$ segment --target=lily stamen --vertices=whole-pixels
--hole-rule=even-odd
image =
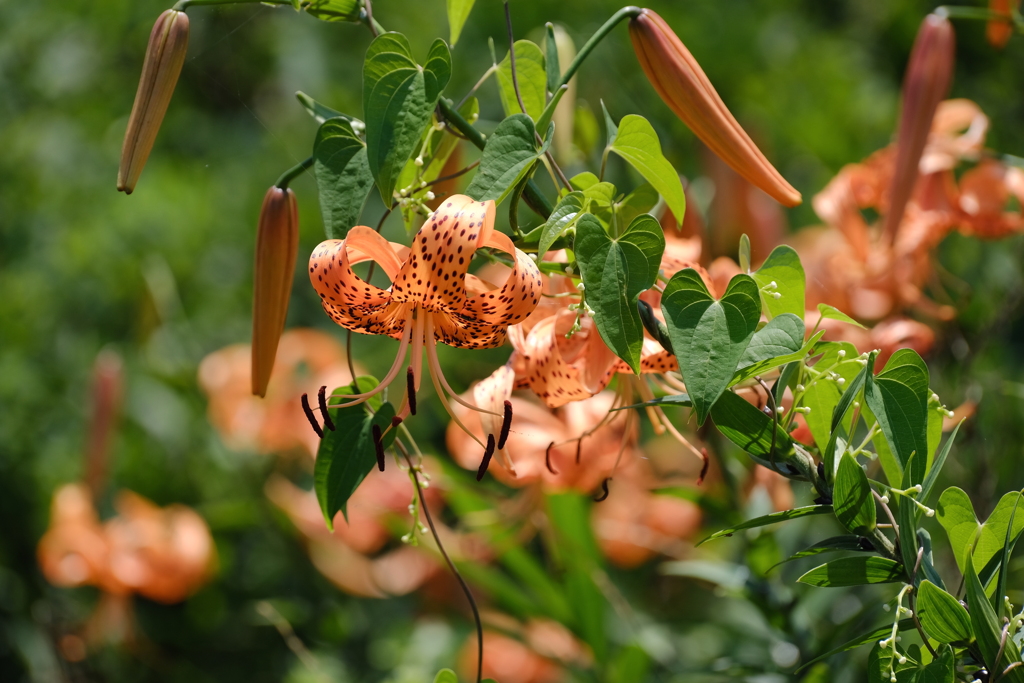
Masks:
[[[319,438],[323,439],[323,431],[316,419],[309,402],[308,396],[305,392],[301,398],[301,402],[303,410],[312,428]]]

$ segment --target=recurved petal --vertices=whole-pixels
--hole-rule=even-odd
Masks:
[[[495,206],[493,201],[477,202],[463,195],[454,195],[442,204],[416,234],[408,259],[393,279],[392,294],[393,302],[418,304],[426,311],[460,312],[467,299],[465,279],[473,254],[483,243],[493,230]]]
[[[356,226],[350,230],[345,240],[327,240],[318,245],[310,257],[309,266],[310,281],[320,297],[324,310],[340,325],[355,332],[399,336],[404,328],[404,320],[399,307],[393,303],[391,293],[364,281],[351,269],[354,264],[368,260],[376,261],[390,278],[395,278],[401,270],[401,258],[406,248],[387,241],[373,230],[363,226]]]
[[[630,34],[637,57],[649,80],[663,100],[710,149],[738,173],[787,207],[800,204],[801,196],[781,175],[764,156],[731,114],[696,60],[664,20],[653,11],[646,9],[630,21]]]
[[[521,353],[525,377],[520,378],[520,384],[525,384],[551,408],[587,398],[601,391],[609,382],[617,365],[613,354],[605,363],[582,352],[574,363],[567,362],[560,348],[560,343],[572,346],[581,345],[578,349],[588,348],[589,336],[597,337],[597,343],[603,344],[588,317],[584,319],[584,328],[576,332],[570,340],[565,340],[565,335],[571,328],[576,315],[568,310],[540,322],[532,329],[523,342]]]
[[[509,364],[500,367],[488,377],[477,383],[473,389],[473,402],[484,411],[479,414],[485,438],[487,434],[493,434],[498,443],[503,421],[499,415],[503,415],[505,409],[504,402],[510,399],[515,379],[515,372]],[[494,452],[501,465],[515,475],[515,466],[508,453],[506,448],[499,448]]]

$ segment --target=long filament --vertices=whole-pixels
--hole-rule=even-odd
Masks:
[[[400,346],[394,362],[389,372],[377,387],[368,392],[361,394],[332,394],[331,399],[356,399],[349,402],[339,404],[335,404],[329,407],[350,407],[361,403],[384,391],[397,376],[401,368],[405,365],[404,361],[412,334],[411,326],[407,320],[400,342]]]
[[[430,367],[435,371],[442,385],[454,400],[468,408],[475,411],[492,415],[504,418],[503,414],[484,409],[461,398],[450,386],[440,369],[436,348],[436,340],[434,336],[434,326],[432,320],[427,320],[426,333],[428,337],[425,342],[429,362],[431,363]]]

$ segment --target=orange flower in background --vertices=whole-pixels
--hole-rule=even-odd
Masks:
[[[192,509],[179,505],[161,508],[132,492],[120,492],[115,503],[117,516],[101,524],[86,486],[69,483],[54,494],[50,528],[39,542],[38,559],[43,573],[50,582],[59,586],[92,585],[114,595],[137,594],[167,604],[180,602],[208,581],[215,558],[213,542],[205,522]]]
[[[505,235],[494,230],[494,202],[478,202],[459,194],[446,201],[417,232],[411,249],[385,240],[373,230],[360,225],[350,230],[345,240],[322,241],[310,258],[309,276],[325,310],[340,326],[359,333],[385,335],[401,340],[393,366],[377,388],[367,393],[341,397],[351,400],[343,405],[355,405],[383,391],[407,366],[408,388],[396,418],[401,419],[415,411],[415,395],[422,377],[422,357],[425,349],[432,381],[440,401],[456,421],[448,397],[474,410],[480,409],[456,395],[444,377],[436,354],[436,341],[459,348],[476,349],[497,347],[505,341],[508,327],[524,320],[539,303],[542,284],[537,265]],[[514,262],[505,284],[497,288],[467,272],[475,251],[488,246],[510,255]],[[386,290],[365,282],[354,273],[352,265],[369,260],[376,262],[393,284]],[[411,364],[406,366],[406,353],[411,349]]]
[[[337,387],[349,384],[352,380],[341,345],[329,334],[309,329],[294,329],[283,333],[277,352],[277,360],[269,382],[266,398],[261,400],[251,394],[251,351],[247,345],[233,345],[210,354],[199,364],[198,383],[208,397],[208,418],[230,449],[261,453],[285,453],[301,449],[313,457],[319,447],[319,437],[311,430],[298,398],[304,393],[315,394],[320,386]]]
[[[398,468],[391,468],[364,479],[347,504],[348,520],[339,513],[334,520],[334,533],[330,532],[324,525],[322,512],[314,492],[301,489],[278,475],[267,481],[266,492],[271,501],[287,514],[305,540],[311,560],[320,572],[343,591],[358,596],[379,598],[410,593],[441,571],[441,563],[423,548],[406,545],[384,550],[392,535],[386,524],[391,520],[399,520],[408,528],[412,522],[408,508],[415,491],[407,473]],[[440,505],[441,496],[435,487],[423,490],[433,511]],[[428,472],[437,470],[429,461],[424,466]],[[433,543],[421,537],[424,546]]]
[[[1019,11],[1020,0],[989,0],[989,10],[1006,16],[1006,20],[988,20],[986,27],[986,38],[993,47],[1000,49],[1005,47],[1014,32],[1014,25],[1012,21],[1012,13]]]
[[[297,201],[290,188],[270,187],[265,196],[259,217],[255,255],[253,308],[252,359],[252,394],[265,397],[273,368],[279,342],[285,326],[297,255],[299,236]]]
[[[731,114],[696,60],[664,20],[652,10],[645,9],[630,21],[630,36],[638,59],[649,80],[663,100],[709,148],[742,176],[786,206],[795,206],[801,202],[801,195],[779,173],[764,156]]]
[[[185,12],[169,9],[159,16],[150,35],[139,85],[124,140],[118,174],[117,189],[128,194],[132,193],[150,153],[172,96],[186,56],[189,33],[189,21]]]
[[[523,625],[504,615],[486,612],[483,619],[494,626],[485,627],[482,677],[505,683],[555,683],[568,680],[565,667],[588,668],[594,664],[589,649],[561,624],[547,619],[533,619]],[[467,639],[458,656],[459,666],[464,678],[472,680],[476,677],[478,644],[475,633]]]

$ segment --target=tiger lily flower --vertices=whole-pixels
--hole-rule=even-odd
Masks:
[[[449,397],[475,411],[483,410],[457,395],[443,376],[435,348],[438,341],[457,348],[478,349],[498,347],[506,340],[508,327],[524,320],[539,303],[542,283],[538,266],[523,252],[515,248],[508,237],[494,229],[495,202],[477,202],[463,195],[454,195],[440,206],[414,237],[412,248],[388,242],[370,227],[358,226],[351,229],[344,240],[325,240],[314,250],[309,263],[309,276],[325,311],[338,325],[358,333],[383,335],[399,339],[400,345],[394,363],[382,382],[370,392],[342,397],[350,400],[344,406],[356,405],[383,391],[406,368],[407,390],[395,420],[415,414],[415,395],[421,383],[424,350],[436,393],[456,423],[462,425],[451,409]],[[511,255],[514,264],[504,285],[496,287],[467,272],[474,253],[485,246]],[[380,289],[356,276],[351,266],[368,260],[376,262],[391,281],[389,289]],[[485,461],[495,449],[490,437]],[[406,354],[411,354],[411,363],[406,365]],[[503,416],[506,423],[510,416],[507,410]]]

